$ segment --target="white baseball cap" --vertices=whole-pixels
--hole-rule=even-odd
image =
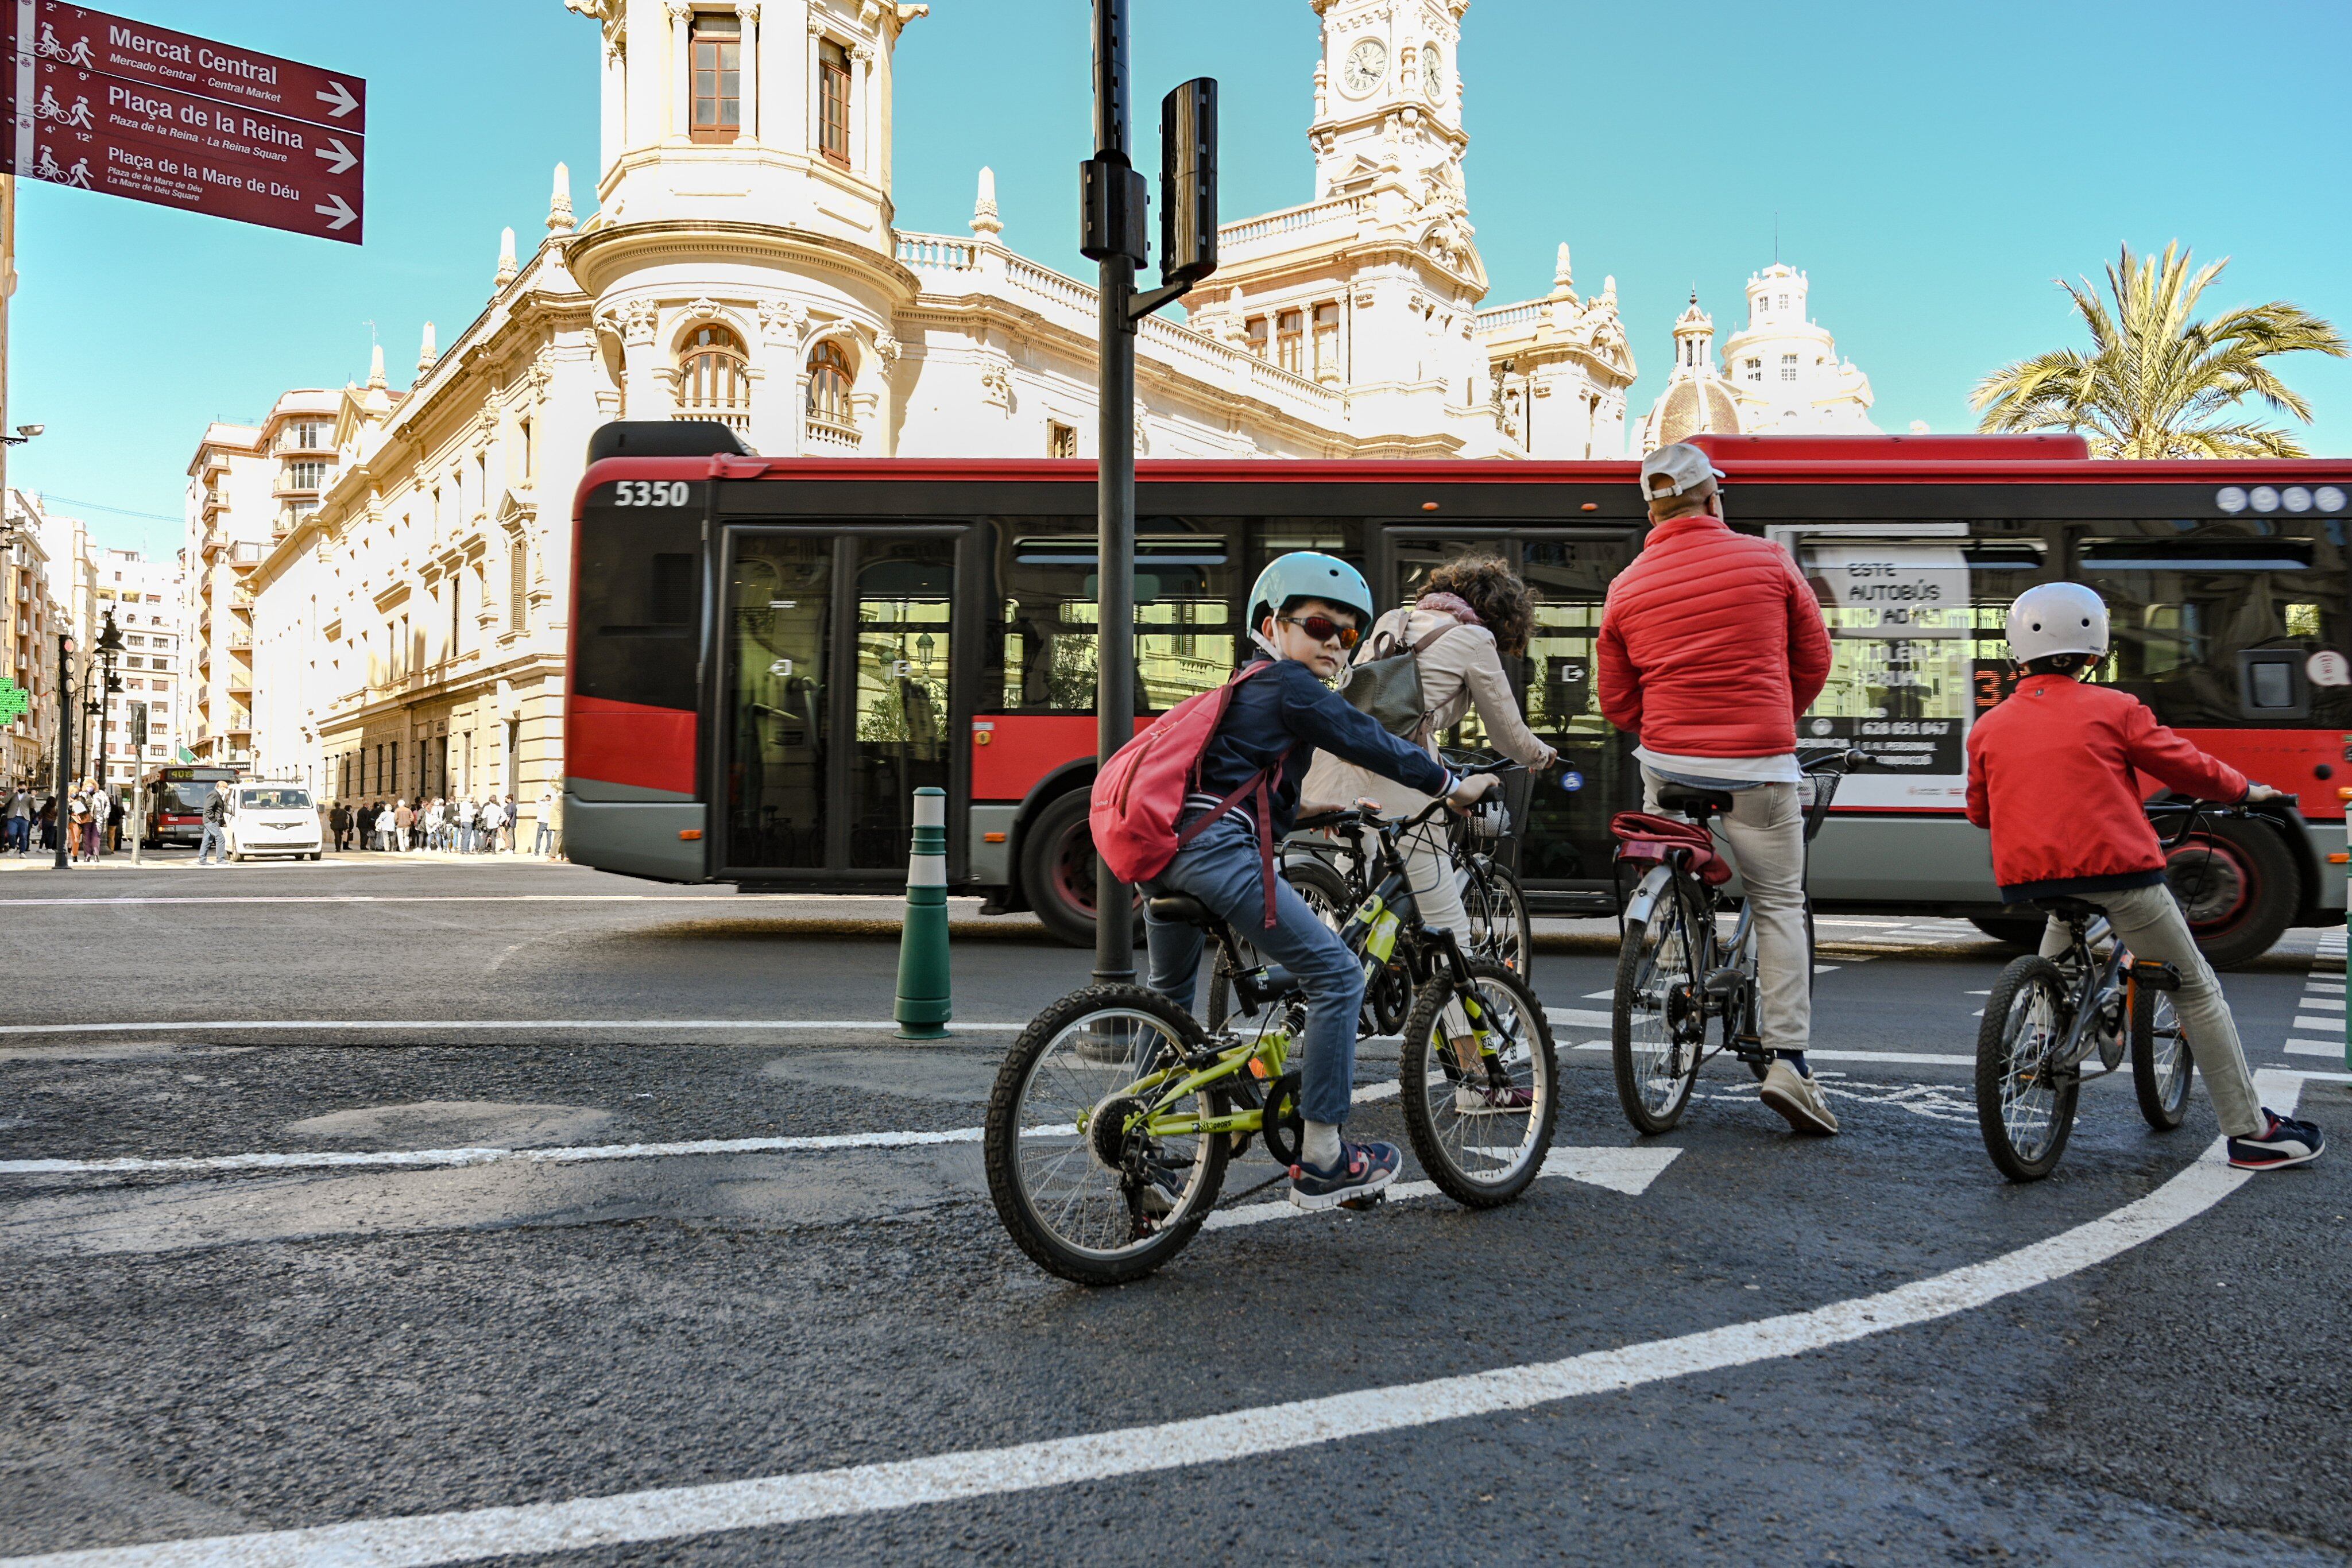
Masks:
[[[1656,449],[1643,459],[1639,481],[1646,497],[1654,501],[1674,497],[1699,489],[1703,485],[1727,477],[1699,448],[1687,443],[1674,443]],[[1653,480],[1662,476],[1669,483],[1664,486],[1657,486]]]

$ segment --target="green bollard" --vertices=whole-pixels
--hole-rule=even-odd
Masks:
[[[914,819],[895,1008],[899,1039],[937,1040],[948,1038],[947,1024],[951,1015],[945,862],[945,791],[938,787],[924,787],[915,790]]]

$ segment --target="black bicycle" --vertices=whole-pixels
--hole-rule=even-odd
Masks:
[[[2193,1078],[2193,1057],[2172,1001],[2181,976],[2171,964],[2137,960],[2114,935],[2104,911],[2082,898],[2037,900],[2033,906],[2066,924],[2068,950],[2054,960],[2038,955],[2021,956],[2006,967],[1989,995],[1976,1046],[1975,1091],[1980,1132],[1992,1163],[2011,1181],[2040,1180],[2055,1168],[2071,1135],[2082,1083],[2117,1071],[2128,1054],[2138,1109],[2152,1129],[2169,1132],[2184,1121]],[[2206,816],[2247,817],[2247,807],[2166,800],[2147,807],[2151,819],[2179,819],[2162,841],[2168,854],[2187,841]],[[2094,1055],[2100,1068],[2084,1072]]]
[[[1730,791],[1669,784],[1658,791],[1659,810],[1684,819],[1642,812],[1620,812],[1612,821],[1619,863],[1647,867],[1626,904],[1612,1001],[1612,1057],[1620,1103],[1631,1124],[1647,1136],[1674,1128],[1687,1107],[1700,1064],[1711,1054],[1731,1053],[1762,1079],[1770,1061],[1760,1038],[1760,981],[1752,906],[1741,900],[1737,924],[1727,940],[1718,934],[1717,916],[1728,902],[1722,891],[1733,870],[1717,851],[1707,823],[1736,803]],[[1800,768],[1811,784],[1802,833],[1808,845],[1821,829],[1843,777],[1865,759],[1862,752],[1840,749],[1800,754]],[[1813,925],[1808,902],[1806,923],[1810,977]],[[1709,1023],[1719,1025],[1719,1044],[1708,1049]]]

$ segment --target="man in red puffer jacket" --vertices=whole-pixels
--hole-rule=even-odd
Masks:
[[[2227,1002],[2167,883],[2165,852],[2145,812],[2143,776],[2192,799],[2232,803],[2281,798],[2158,723],[2150,710],[2130,694],[2077,679],[2105,657],[2109,644],[2108,612],[2096,592],[2079,583],[2037,584],[2016,599],[2006,620],[2011,656],[2023,669],[2013,693],[1976,723],[1968,736],[1967,819],[1990,832],[1994,873],[2005,904],[2068,896],[2099,907],[2137,960],[2171,963],[2182,977],[2174,1004],[2194,1066],[2204,1077],[2234,1167],[2269,1170],[2305,1163],[2323,1152],[2325,1134],[2310,1122],[2279,1116],[2261,1105]],[[2067,925],[2053,915],[2041,949],[2044,957],[2061,958],[2072,946]]]
[[[1773,1054],[1760,1098],[1800,1132],[1835,1134],[1838,1124],[1803,1059],[1811,1030],[1810,953],[1804,921],[1802,814],[1795,748],[1797,718],[1819,695],[1831,667],[1831,646],[1818,601],[1785,551],[1765,541],[1732,533],[1724,520],[1718,472],[1697,447],[1675,443],[1645,457],[1640,475],[1653,525],[1640,556],[1611,584],[1600,632],[1597,682],[1601,712],[1616,727],[1636,733],[1648,809],[1657,810],[1660,787],[1679,784],[1730,792],[1736,804],[1717,823],[1736,861],[1757,919],[1762,1044]]]

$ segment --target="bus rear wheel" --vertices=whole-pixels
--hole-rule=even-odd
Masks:
[[[1044,807],[1024,835],[1021,856],[1021,877],[1027,901],[1050,936],[1068,945],[1090,949],[1096,941],[1096,882],[1097,864],[1088,825],[1089,789],[1078,789],[1061,795]]]
[[[2298,904],[2299,880],[2294,862],[2276,831],[2263,821],[2216,821],[2169,852],[2165,873],[2200,947],[2215,968],[2231,969],[2252,960],[2273,946],[2293,918]]]

